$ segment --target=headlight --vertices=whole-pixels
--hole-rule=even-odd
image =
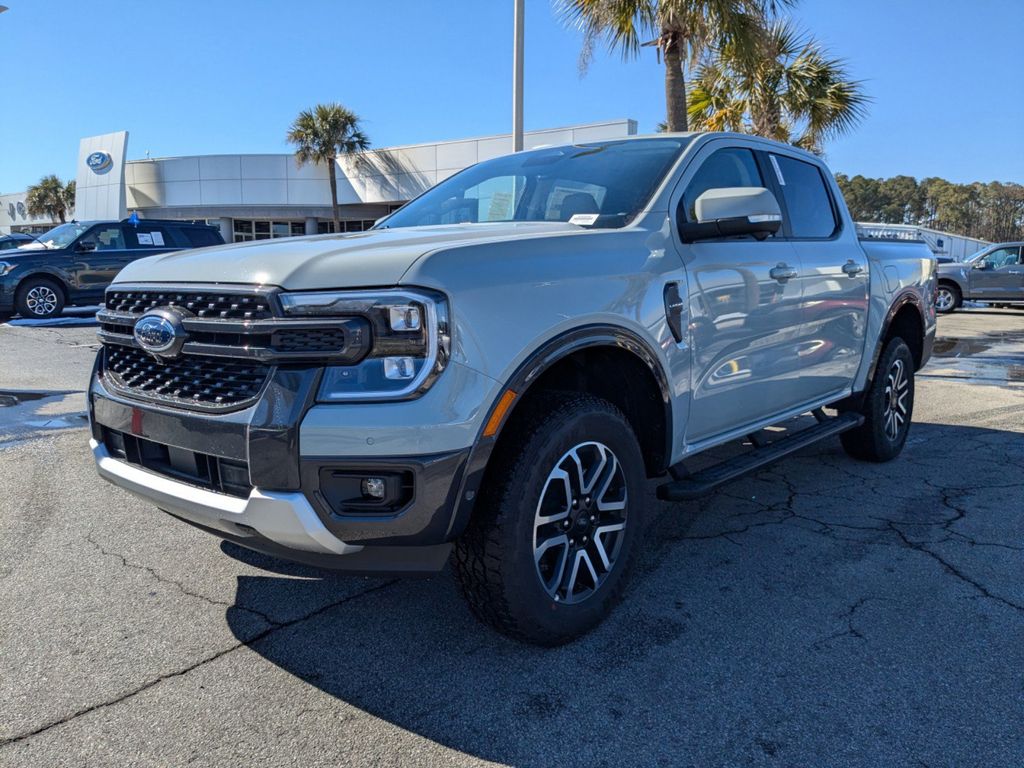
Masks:
[[[0,261],[0,277],[5,275],[14,269],[16,265],[6,262]]]
[[[414,398],[423,393],[447,365],[451,348],[448,300],[438,292],[416,290],[344,291],[281,293],[280,298],[284,312],[289,317],[362,317],[370,322],[371,350],[361,362],[348,366],[327,367],[316,399],[325,402]]]

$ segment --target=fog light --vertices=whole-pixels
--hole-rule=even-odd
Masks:
[[[415,365],[414,358],[410,357],[386,357],[384,360],[384,370],[385,378],[393,380],[412,379],[415,375]]]
[[[410,305],[389,306],[389,322],[390,326],[393,331],[410,331],[419,330],[421,326],[421,315],[419,307]]]
[[[384,478],[371,477],[362,479],[361,486],[361,491],[364,497],[371,499],[382,499],[385,497],[386,487]]]

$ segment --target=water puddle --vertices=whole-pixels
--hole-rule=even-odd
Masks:
[[[0,407],[12,407],[23,403],[42,399],[47,397],[51,397],[61,393],[30,391],[16,391],[0,390]]]
[[[926,377],[951,378],[982,384],[1024,384],[1024,330],[990,333],[975,337],[940,337],[935,341],[931,360],[920,374]]]

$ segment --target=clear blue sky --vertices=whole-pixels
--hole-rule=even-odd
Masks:
[[[289,151],[282,137],[295,112],[318,101],[339,100],[361,115],[374,145],[383,146],[508,132],[511,118],[511,0],[394,0],[372,3],[351,0],[120,2],[107,0],[3,0],[11,9],[0,15],[0,50],[3,54],[0,191],[19,191],[46,173],[72,176],[79,137],[116,130],[129,129],[129,156]],[[874,100],[867,120],[854,135],[832,142],[826,149],[833,169],[851,174],[941,176],[957,181],[992,180],[1024,182],[1024,3],[1020,0],[859,0],[803,0],[792,14],[848,63]],[[664,116],[662,74],[651,49],[630,64],[601,50],[585,78],[578,75],[579,34],[558,22],[549,0],[527,0],[526,122],[528,130],[631,116],[650,132]]]

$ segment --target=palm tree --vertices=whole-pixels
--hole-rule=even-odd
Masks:
[[[295,156],[299,167],[308,163],[326,163],[329,171],[334,229],[336,233],[340,230],[340,222],[337,195],[336,161],[339,156],[350,155],[364,151],[371,145],[360,125],[360,118],[354,113],[338,103],[317,104],[313,109],[302,110],[288,130],[287,141],[296,146]]]
[[[26,198],[26,205],[29,215],[33,217],[40,217],[45,216],[51,219],[58,218],[61,223],[65,223],[67,211],[73,208],[74,202],[74,180],[65,185],[54,173],[43,177],[37,184],[28,187]],[[69,189],[71,190],[69,199]]]
[[[63,197],[66,211],[70,212],[74,211],[77,186],[76,181],[73,179],[68,181],[63,191]]]
[[[755,57],[749,51],[737,52],[732,44],[706,56],[696,72],[689,98],[688,111],[691,125],[702,130],[730,130],[751,133],[790,143],[819,154],[826,140],[850,131],[864,118],[868,101],[859,82],[851,79],[842,60],[830,57],[817,41],[795,28],[791,22],[779,20],[764,25]]]
[[[637,57],[642,46],[654,46],[664,61],[667,125],[668,131],[684,131],[688,130],[686,84],[684,65],[693,66],[708,49],[733,45],[738,52],[748,49],[755,43],[760,19],[775,12],[778,7],[791,5],[795,0],[558,0],[559,11],[565,21],[583,30],[584,43],[580,58],[581,70],[585,70],[591,58],[595,43],[603,39],[611,50],[619,49],[626,58]]]

